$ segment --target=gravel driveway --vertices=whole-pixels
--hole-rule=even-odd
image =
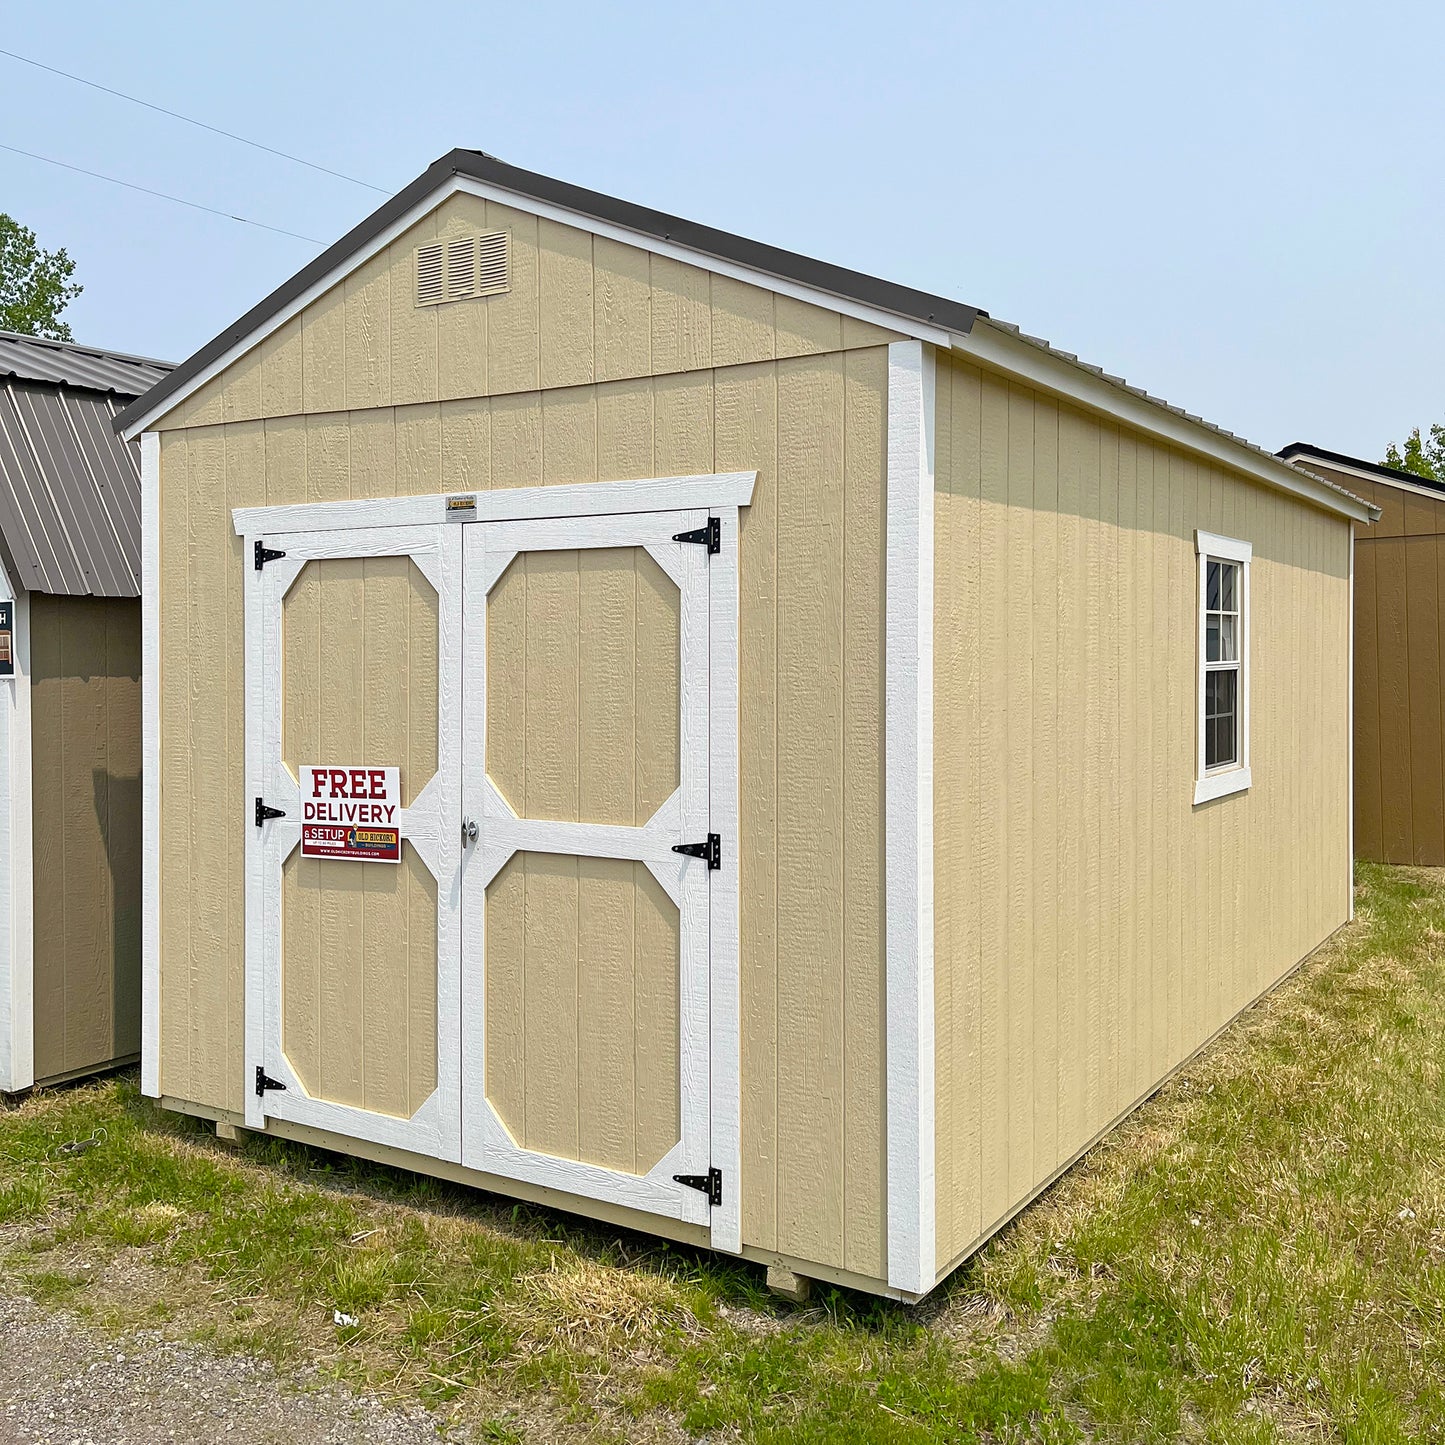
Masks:
[[[93,1331],[74,1318],[43,1311],[25,1298],[0,1298],[0,1441],[5,1445],[149,1445],[170,1440],[193,1442],[234,1441],[254,1445],[351,1445],[434,1445],[447,1439],[423,1410],[390,1407],[332,1384],[305,1388],[279,1377],[269,1364],[241,1357],[217,1356],[144,1330],[119,1339]]]

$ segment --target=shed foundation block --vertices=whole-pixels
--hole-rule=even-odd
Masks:
[[[812,1284],[811,1279],[797,1274],[780,1263],[768,1266],[766,1278],[767,1287],[771,1293],[790,1302],[800,1304],[806,1303],[811,1296]]]

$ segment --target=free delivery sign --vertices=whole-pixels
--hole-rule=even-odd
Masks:
[[[400,831],[401,811],[398,767],[353,767],[302,765],[300,772],[300,789],[302,806],[301,851],[303,857],[398,863],[400,858]]]

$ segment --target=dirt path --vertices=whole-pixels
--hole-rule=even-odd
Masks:
[[[380,1402],[319,1381],[314,1388],[280,1379],[269,1364],[241,1357],[217,1356],[144,1330],[118,1339],[92,1330],[75,1318],[46,1312],[24,1298],[0,1298],[0,1441],[5,1445],[155,1445],[159,1442],[237,1441],[250,1445],[352,1445],[436,1445],[448,1439],[423,1410],[385,1407]]]

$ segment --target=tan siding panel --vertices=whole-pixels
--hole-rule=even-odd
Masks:
[[[1346,659],[1348,524],[963,363],[940,363],[938,477],[935,760],[938,1258],[944,1268],[977,1243],[1117,1115],[1343,921],[1347,906]],[[1196,527],[1253,542],[1252,789],[1194,808],[1197,592]],[[943,1197],[943,1184],[978,1172],[982,1207]],[[963,831],[956,790],[970,789]],[[977,638],[977,663],[958,632]]]
[[[239,1110],[244,1084],[239,1065],[196,1042],[204,1028],[241,1040],[241,867],[227,850],[213,864],[232,880],[219,913],[191,890],[191,837],[204,815],[200,755],[191,753],[192,710],[224,698],[228,739],[243,701],[239,616],[211,626],[208,614],[244,574],[228,511],[239,500],[276,503],[715,470],[757,469],[754,503],[742,516],[740,697],[743,1017],[744,1236],[751,1243],[836,1269],[883,1270],[882,1098],[868,1088],[883,1070],[880,890],[881,529],[885,350],[874,348],[694,373],[269,420],[229,439],[217,487],[211,429],[168,434],[163,449],[163,663],[164,843],[162,1088],[172,1096]],[[634,895],[530,865],[503,870],[492,891],[509,896],[496,924],[519,958],[532,922],[557,933],[557,947],[538,981],[604,991],[625,1028],[622,933],[597,979],[580,980],[563,936],[579,936],[578,914],[617,920],[633,909],[632,1019],[644,1031],[668,996],[655,967],[668,927]],[[526,1111],[551,1138],[596,1131],[599,1150],[619,1150],[625,1119],[571,1089],[553,1097],[523,1089],[498,1107]],[[673,275],[667,305],[658,306],[650,263],[646,306],[634,295],[616,314],[645,315],[649,358],[656,326],[672,348],[711,346],[711,310],[700,305],[695,276]],[[499,973],[489,1007],[536,1059],[555,1049],[564,1069],[626,1068],[612,1047],[585,1056],[564,1018],[558,1039],[530,1029],[520,978],[509,996]],[[636,357],[644,350],[635,335],[603,337],[608,302],[594,283],[591,309],[598,349]],[[339,901],[333,926],[378,937],[377,900]],[[665,785],[654,749],[637,750],[637,808],[651,807]],[[647,1089],[651,1063],[674,1067],[661,1045],[633,1043],[634,1091]],[[428,916],[411,879],[405,913],[409,957]],[[384,985],[361,969],[360,985],[402,1007],[396,976]],[[225,758],[228,792],[241,788],[240,752]],[[658,1147],[667,1124],[653,1137],[638,1130],[637,1159]],[[190,532],[215,549],[191,569]],[[311,989],[318,1035],[326,1005],[319,977]],[[225,938],[220,952],[192,945],[209,928]],[[403,947],[395,914],[384,927],[388,951]],[[640,656],[638,689],[663,688]],[[338,1059],[338,1087],[367,1088]],[[589,681],[589,707],[618,705]],[[416,978],[405,1001],[415,1029]],[[631,258],[623,252],[606,260],[619,273]],[[401,1107],[383,1080],[383,1107]],[[364,1014],[347,1025],[364,1041]],[[593,766],[596,795],[611,797]],[[309,925],[320,928],[320,890]],[[488,1083],[503,1095],[516,1080]]]
[[[653,376],[884,345],[898,334],[801,300],[493,202],[458,193],[157,422],[163,430],[322,411],[470,398]],[[421,307],[415,305],[415,248],[427,240],[499,228],[512,232],[512,286],[505,294]]]

